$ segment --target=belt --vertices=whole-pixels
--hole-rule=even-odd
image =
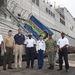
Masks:
[[[22,44],[16,44],[19,45],[24,45]]]
[[[8,48],[14,48],[12,47],[5,47]]]
[[[38,49],[41,50],[43,49]]]
[[[33,47],[25,47],[28,48],[35,48]]]

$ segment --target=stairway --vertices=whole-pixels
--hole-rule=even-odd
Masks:
[[[22,8],[18,5],[19,4],[12,0],[9,0],[7,3],[8,3],[1,7],[1,10],[4,12],[4,14],[5,14],[11,18],[11,20],[13,20],[16,26],[17,25],[18,27],[22,29],[24,35],[27,35],[27,33],[29,33],[29,32],[33,34],[33,38],[36,40],[37,39],[38,40],[39,39],[39,35],[41,35],[43,33],[47,34],[46,38],[48,36],[48,34],[53,34],[53,32],[50,31],[51,30],[41,23],[37,18],[35,18],[35,16],[32,15],[32,13],[27,10],[26,10]],[[29,24],[29,21],[31,21],[31,24]],[[5,7],[5,5],[8,5]],[[27,26],[30,25],[30,26]],[[33,16],[33,17],[32,16]],[[28,24],[27,24],[28,23]],[[32,24],[32,25],[31,24]]]
[[[31,15],[31,13],[26,10],[25,10],[20,7],[19,6],[17,3],[11,0],[10,0],[6,3],[8,4],[6,4],[0,8],[0,9],[6,16],[10,17],[10,19],[14,22],[17,27],[22,29],[23,34],[26,35],[30,32],[28,31],[24,28],[24,26],[26,22],[29,18]],[[21,18],[22,19],[23,19],[24,23],[22,23],[22,20],[21,20],[20,19],[20,18],[16,15],[21,14]],[[17,11],[17,13],[16,11],[17,7],[19,11]],[[15,14],[12,12],[16,12]],[[7,7],[4,6],[7,5]],[[11,5],[12,5],[12,6],[11,7]],[[21,12],[20,13],[20,11],[21,11]],[[33,36],[33,38],[34,38],[34,37]]]

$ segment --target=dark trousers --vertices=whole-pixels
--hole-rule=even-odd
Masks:
[[[63,62],[62,57],[64,57],[65,65],[65,69],[69,69],[68,56],[68,50],[69,49],[65,48],[63,49],[61,50],[63,51],[59,51],[59,68],[62,69]]]
[[[8,63],[8,67],[11,68],[12,66],[13,53],[13,48],[6,47],[6,51],[8,52],[4,53],[3,66],[3,68],[6,68],[6,64]]]
[[[27,66],[28,68],[30,65],[30,59],[31,61],[31,66],[33,69],[34,61],[34,47],[30,47],[32,48],[26,48],[26,54]]]
[[[38,67],[41,68],[43,67],[43,59],[44,57],[43,50],[38,50]]]

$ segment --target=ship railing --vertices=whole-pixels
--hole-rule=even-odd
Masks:
[[[4,13],[5,14],[8,16],[14,21],[15,25],[17,25],[18,27],[22,29],[24,35],[27,35],[30,32],[24,28],[24,26],[25,24],[29,19],[26,19],[29,18],[31,16],[31,13],[27,10],[22,9],[16,2],[10,0],[7,2],[7,7],[4,6],[2,6],[2,10]],[[23,18],[25,22],[25,23],[22,23],[22,21],[17,18],[17,15],[13,13],[13,10],[15,10],[16,11],[16,8],[21,11],[20,14],[23,15],[21,16],[22,19],[22,16],[24,17],[26,17],[27,14],[28,13],[28,17],[27,18]],[[33,37],[36,40],[36,38],[34,36]],[[17,14],[19,13],[18,11]],[[10,6],[12,4],[12,6]],[[21,14],[23,12],[23,14]],[[11,2],[10,1],[11,1]],[[10,5],[9,5],[10,4]],[[23,11],[24,11],[24,12]]]
[[[32,14],[32,13],[27,10],[26,10],[19,6],[19,4],[14,1],[10,0],[7,2],[7,7],[9,11],[13,14],[15,15],[13,16],[17,16],[19,13],[21,16],[21,18],[28,20]]]
[[[8,16],[11,18],[11,20],[13,20],[15,24],[16,25],[20,28],[21,28],[25,36],[26,34],[27,36],[28,31],[24,28],[24,24],[20,21],[17,19],[18,18],[14,16],[7,8],[3,7],[2,8],[2,12],[3,12]],[[10,17],[10,16],[11,16],[12,17]]]

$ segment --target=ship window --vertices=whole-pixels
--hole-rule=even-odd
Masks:
[[[51,13],[51,17],[53,15],[52,11]]]
[[[39,0],[36,0],[36,5],[39,6]]]
[[[52,12],[47,8],[46,7],[46,12],[51,15],[51,16],[55,18],[55,14]]]
[[[65,21],[64,20],[60,18],[60,24],[61,22],[64,26],[65,25]]]
[[[64,19],[65,19],[64,15],[60,14],[60,17]]]
[[[55,17],[55,14],[53,12],[53,17]]]
[[[35,3],[35,0],[32,0],[33,3]]]
[[[48,13],[48,8],[46,8],[46,12]]]
[[[51,16],[55,17],[55,15],[52,11],[51,14]]]
[[[32,0],[32,2],[36,4],[38,7],[39,5],[39,0]]]
[[[51,13],[49,9],[49,15]]]

